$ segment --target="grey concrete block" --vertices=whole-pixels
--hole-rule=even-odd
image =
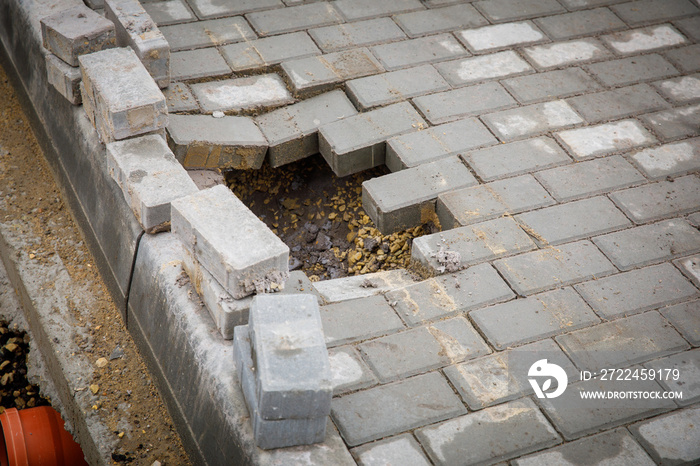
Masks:
[[[685,46],[687,47],[678,48],[665,52],[665,56],[679,69],[688,72],[693,72],[700,71],[700,58],[698,52],[700,49],[700,44]]]
[[[588,9],[588,8],[600,6],[606,6],[615,3],[619,3],[627,0],[560,0],[560,4],[561,3],[568,9],[573,11],[574,10]]]
[[[410,330],[363,343],[358,346],[369,365],[378,376],[381,382],[388,382],[422,373],[448,365],[485,355],[492,352],[467,320],[461,317],[451,319],[441,321],[428,326]]]
[[[352,391],[363,389],[377,384],[377,380],[360,356],[354,347],[347,346],[336,348],[329,350],[329,361],[332,379],[333,395],[337,396]]]
[[[700,210],[698,199],[700,199],[700,179],[692,174],[669,181],[662,181],[612,193],[610,197],[635,223],[640,224],[668,217]]]
[[[320,307],[320,311],[326,345],[331,347],[393,333],[404,328],[402,321],[383,297],[375,295],[369,297],[345,301]]]
[[[172,52],[178,51],[196,49],[204,47],[218,46],[235,42],[253,40],[258,38],[248,23],[242,16],[229,18],[201,21],[160,27],[161,31],[170,45]]]
[[[680,269],[691,281],[696,286],[700,289],[700,255],[688,257],[676,260],[674,263],[678,269]]]
[[[187,85],[183,83],[172,83],[169,87],[163,90],[169,113],[199,111],[199,106],[191,91]]]
[[[487,25],[488,21],[482,16],[478,12],[471,4],[460,4],[446,7],[400,14],[394,17],[395,21],[406,31],[409,37],[416,37],[428,34],[453,31],[462,28],[470,28]]]
[[[506,22],[534,17],[566,12],[566,10],[557,1],[551,0],[522,0],[515,5],[506,0],[483,0],[476,3],[477,8],[490,20],[495,23]]]
[[[455,87],[494,79],[497,79],[529,73],[534,71],[530,65],[521,58],[514,51],[511,50],[464,59],[435,64],[439,72]]]
[[[326,303],[332,303],[372,296],[407,286],[415,282],[412,276],[406,270],[400,269],[384,271],[356,276],[350,276],[342,278],[317,282],[314,285]]]
[[[534,65],[540,69],[547,69],[556,68],[573,64],[583,63],[605,59],[612,55],[602,45],[597,39],[591,38],[572,40],[568,41],[530,47],[523,49],[528,58],[532,61]]]
[[[466,409],[441,375],[437,371],[390,384],[364,390],[334,399],[332,409],[332,415],[347,444],[353,446],[396,434],[411,429],[466,413]]]
[[[417,107],[431,124],[439,124],[460,118],[508,108],[516,105],[515,100],[497,83],[490,82],[482,84],[425,96],[418,97],[413,100]]]
[[[691,464],[697,462],[700,458],[700,446],[694,440],[699,436],[700,416],[700,408],[694,407],[638,423],[630,426],[630,430],[651,455],[657,464],[666,465]]]
[[[505,278],[520,295],[529,295],[552,288],[571,284],[612,274],[616,271],[614,267],[596,247],[590,241],[580,241],[563,245],[556,248],[552,247],[519,255],[514,257],[497,260],[494,264]]]
[[[695,350],[683,352],[647,363],[645,367],[657,371],[665,375],[659,379],[659,383],[668,391],[682,392],[682,398],[677,398],[676,403],[681,406],[687,406],[695,403],[700,400],[700,348]],[[673,372],[671,372],[671,377],[664,377],[669,369],[676,372],[677,377],[673,377]]]
[[[261,292],[280,288],[287,277],[289,248],[276,236],[225,186],[219,185],[214,187],[172,202],[171,222],[173,232],[194,255],[197,260],[215,277],[234,298],[240,299],[256,291]]]
[[[460,31],[455,35],[471,50],[477,52],[492,51],[519,45],[537,43],[548,39],[531,21],[524,21],[488,26]]]
[[[418,430],[415,434],[436,465],[492,463],[501,460],[505,460],[555,445],[562,441],[559,435],[531,400],[523,399],[490,408]],[[499,438],[499,442],[494,442],[493,438]],[[508,431],[507,437],[501,434]]]
[[[693,16],[688,18],[680,20],[676,20],[673,24],[677,27],[688,37],[692,38],[697,42],[700,38],[700,16]]]
[[[612,10],[628,24],[634,26],[651,22],[656,22],[674,19],[698,13],[698,8],[691,1],[685,0],[668,0],[664,1],[656,0],[643,0],[611,6]]]
[[[647,28],[624,31],[611,34],[602,37],[603,41],[619,54],[626,55],[662,49],[671,47],[687,43],[685,37],[669,25],[662,25]]]
[[[600,319],[578,295],[572,288],[563,288],[539,294],[523,299],[519,299],[470,312],[470,316],[492,345],[499,350],[539,340],[587,326],[599,323]]]
[[[214,118],[208,115],[171,115],[168,127],[169,142],[177,159],[187,168],[260,168],[264,160],[268,145],[267,141],[251,118],[247,117],[226,116],[222,118]]]
[[[170,82],[170,46],[150,16],[137,0],[105,0],[105,17],[114,23],[118,46],[130,46],[134,51],[160,88],[166,88]]]
[[[622,120],[616,122],[557,132],[555,136],[570,152],[578,160],[598,156],[606,155],[656,143],[654,136],[650,133],[636,120]]]
[[[306,32],[295,32],[261,39],[236,43],[224,46],[221,50],[224,57],[235,72],[253,70],[270,66],[287,60],[307,57],[322,54]]]
[[[489,264],[481,264],[462,271],[430,279],[389,292],[385,295],[387,300],[407,323],[412,326],[418,325],[422,322],[454,315],[491,304],[509,300],[515,296],[495,270]]]
[[[333,3],[343,15],[349,21],[379,16],[395,14],[410,11],[420,10],[425,8],[419,0],[397,0],[389,2],[377,2],[373,0],[337,0]]]
[[[73,105],[78,105],[82,103],[82,99],[80,91],[81,73],[79,68],[70,66],[54,55],[50,53],[46,55],[46,65],[47,79],[50,84]]]
[[[435,203],[439,194],[459,188],[476,185],[477,181],[458,157],[452,156],[412,168],[385,175],[363,182],[362,187],[362,206],[380,231],[386,234],[418,226],[435,214]],[[399,188],[412,186],[410,193]]]
[[[689,76],[683,76],[678,78],[652,83],[665,98],[675,103],[681,104],[686,103],[693,103],[700,100],[700,74]]]
[[[408,99],[414,97],[438,91],[442,91],[451,88],[432,65],[423,65],[417,67],[351,80],[346,83],[346,88],[349,96],[358,107],[363,110]]]
[[[212,47],[200,50],[193,50],[174,52],[171,55],[171,76],[173,81],[195,80],[196,79],[216,77],[231,74],[231,69],[225,61],[217,49]]]
[[[114,24],[83,4],[44,17],[41,21],[41,31],[44,47],[70,66],[78,66],[78,59],[80,55],[96,52],[110,48],[116,47]]]
[[[601,87],[587,74],[578,67],[564,69],[507,79],[501,82],[520,102],[526,104],[554,98],[561,98],[597,90]]]
[[[296,31],[343,22],[341,17],[332,4],[325,2],[314,3],[296,6],[251,13],[245,16],[261,37],[264,36]]]
[[[206,19],[227,16],[231,16],[238,15],[258,10],[261,10],[284,6],[280,0],[238,0],[232,3],[214,3],[208,0],[191,0],[190,5],[198,17],[202,19]]]
[[[191,86],[204,112],[210,113],[217,110],[224,111],[232,110],[237,111],[269,108],[292,103],[293,99],[279,75],[275,73],[196,84]]]
[[[425,122],[409,103],[403,102],[347,118],[321,126],[319,130],[319,150],[337,176],[343,176],[381,165],[385,160],[385,152],[386,140],[394,136],[417,130],[425,126]]]
[[[393,172],[413,167],[480,147],[494,144],[498,142],[483,124],[474,118],[468,118],[391,138],[387,142],[385,164]]]
[[[657,54],[650,54],[637,57],[605,61],[589,65],[585,68],[607,86],[617,86],[644,81],[655,80],[677,75],[678,71],[666,60]]]
[[[500,145],[467,153],[462,156],[479,177],[486,181],[490,181],[507,176],[519,175],[528,172],[570,163],[571,159],[567,155],[551,138],[544,137],[537,138]]]
[[[684,337],[692,345],[696,347],[700,345],[700,300],[696,300],[664,308],[659,309],[662,315],[671,322],[674,326]]]
[[[405,39],[407,35],[389,18],[377,18],[364,21],[328,26],[309,30],[308,32],[321,49],[325,52],[332,52],[357,47],[368,46],[380,43],[385,43]]]
[[[673,140],[688,136],[695,136],[700,135],[700,105],[695,105],[686,107],[676,108],[642,116],[641,119],[658,134],[663,141]]]
[[[269,144],[267,159],[272,167],[278,167],[310,156],[319,152],[318,133],[318,127],[358,114],[356,109],[341,90],[335,90],[256,117],[256,122]]]
[[[358,460],[361,466],[375,466],[393,464],[399,464],[419,466],[430,466],[431,464],[423,452],[417,441],[409,434],[402,434],[394,437],[358,447],[352,450],[355,456]]]
[[[636,114],[651,112],[668,108],[669,104],[663,99],[647,84],[639,84],[628,87],[570,98],[566,101],[590,123],[594,123],[622,118]]]
[[[623,318],[566,334],[555,338],[579,369],[590,371],[600,376],[603,369],[622,368],[685,350],[690,346],[661,316],[658,312],[653,311]]]
[[[540,171],[535,176],[558,201],[567,201],[586,196],[600,194],[617,189],[629,187],[647,181],[624,157],[616,155]]]
[[[484,121],[501,140],[508,141],[531,136],[573,126],[582,123],[583,119],[563,100],[558,100],[511,109],[489,114],[482,117]]]
[[[469,54],[458,41],[452,36],[447,34],[438,35],[373,46],[371,50],[387,70],[391,70],[449,59],[467,55]]]
[[[627,28],[625,23],[621,20],[607,8],[596,8],[598,9],[587,10],[536,19],[535,21],[539,27],[543,30],[554,40],[568,39],[618,30]]]
[[[164,0],[166,1],[143,3],[143,7],[156,24],[160,26],[177,23],[192,21],[196,19],[195,15],[190,10],[186,5],[185,0]]]

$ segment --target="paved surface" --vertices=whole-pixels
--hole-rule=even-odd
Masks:
[[[509,461],[513,464],[592,464],[617,460],[620,464],[697,463],[700,459],[700,265],[700,8],[691,0],[608,1],[604,0],[339,0],[331,2],[279,1],[169,0],[143,3],[171,44],[173,83],[165,92],[171,112],[210,113],[215,110],[250,111],[298,102],[333,88],[343,89],[360,114],[321,126],[321,150],[340,175],[384,163],[395,173],[368,182],[366,202],[374,221],[388,230],[417,222],[426,206],[436,210],[445,231],[415,242],[413,257],[441,276],[418,283],[366,289],[366,296],[322,306],[321,312],[336,380],[331,417],[359,464],[466,464]],[[527,379],[529,367],[542,358],[560,365],[570,383],[559,397],[539,399]],[[683,399],[582,400],[581,393],[589,390],[643,392],[683,391]],[[229,102],[220,92],[246,74],[271,75],[254,81],[274,83],[274,89],[245,80],[248,98]],[[630,368],[628,380],[581,380],[581,371]],[[309,122],[298,131],[300,140],[319,129]],[[266,133],[273,132],[275,119],[256,119]],[[360,127],[362,140],[348,136]]]

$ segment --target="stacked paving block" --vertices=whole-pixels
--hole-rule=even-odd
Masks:
[[[82,101],[79,88],[81,76],[78,66],[78,57],[82,55],[108,49],[116,46],[115,28],[113,24],[84,5],[80,5],[48,16],[41,20],[41,28],[44,47],[49,51],[46,57],[47,76],[50,84],[69,101],[76,106]]]
[[[234,334],[234,354],[239,379],[252,422],[256,444],[263,449],[278,448],[316,443],[324,440],[327,417],[330,413],[332,393],[332,378],[328,354],[325,344],[317,298],[310,294],[280,295],[263,294],[255,297],[250,306],[249,325],[236,327]]]

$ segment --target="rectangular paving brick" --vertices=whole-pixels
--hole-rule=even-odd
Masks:
[[[516,105],[515,100],[497,83],[492,82],[420,97],[412,100],[431,124],[439,124],[459,118],[503,109]]]
[[[231,69],[216,48],[212,47],[198,50],[192,50],[173,52],[170,57],[171,77],[173,81],[193,80],[195,79],[227,75],[231,73]]]
[[[658,54],[650,54],[637,57],[606,61],[593,64],[586,66],[587,70],[600,80],[607,86],[617,86],[639,82],[659,79],[677,75],[678,71],[666,60]]]
[[[536,66],[541,69],[549,69],[579,63],[594,61],[606,58],[611,55],[602,45],[598,40],[591,38],[582,39],[530,47],[523,49],[525,53]]]
[[[477,52],[492,51],[523,44],[529,44],[541,42],[547,39],[545,35],[530,21],[501,24],[463,30],[456,33],[457,37],[471,50]]]
[[[541,103],[493,113],[483,116],[482,119],[501,140],[508,141],[568,127],[583,123],[583,119],[563,100]]]
[[[674,325],[674,326],[692,346],[700,346],[700,300],[696,300],[659,309],[659,312]]]
[[[210,113],[217,110],[223,111],[234,110],[247,110],[278,106],[294,102],[283,81],[276,73],[255,76],[194,84],[191,87],[204,112]],[[192,53],[199,53],[202,51],[195,51]]]
[[[697,437],[700,418],[700,409],[696,407],[684,410],[680,410],[670,414],[644,421],[629,427],[631,431],[652,456],[657,464],[669,464],[696,463],[700,458],[700,448],[697,442],[690,441],[684,442],[686,438],[691,439]]]
[[[48,82],[62,95],[70,102],[75,105],[79,105],[82,101],[80,90],[81,74],[79,67],[73,67],[67,64],[63,60],[50,53],[46,55],[46,70]]]
[[[387,141],[386,156],[386,165],[393,172],[413,167],[472,149],[497,143],[497,141],[483,124],[474,118],[469,118],[428,128],[421,131],[413,132],[392,138]]]
[[[640,0],[621,4],[612,7],[613,11],[629,25],[634,26],[650,22],[656,22],[673,19],[698,13],[698,9],[690,0]]]
[[[590,123],[594,123],[627,117],[639,113],[646,113],[668,108],[669,104],[663,99],[647,84],[639,84],[631,86],[567,99],[569,104]]]
[[[684,107],[667,110],[642,116],[641,119],[658,134],[663,141],[673,140],[688,136],[695,136],[700,135],[700,105],[693,105],[695,106]]]
[[[314,283],[314,287],[319,293],[326,303],[333,303],[377,295],[415,283],[415,279],[404,269],[393,269],[395,270],[382,271],[361,275],[349,276],[332,280],[327,280]]]
[[[491,265],[482,264],[459,272],[430,279],[398,289],[389,292],[385,295],[387,300],[407,323],[412,326],[418,325],[422,322],[454,315],[463,312],[510,299],[515,296]]]
[[[261,39],[230,44],[221,48],[222,54],[234,71],[244,71],[262,68],[288,60],[322,54],[306,32],[295,32]]]
[[[240,17],[209,20],[161,27],[161,31],[168,42],[173,52],[214,46],[246,40],[255,40],[257,36],[244,18]]]
[[[462,28],[468,28],[487,25],[489,21],[485,20],[471,4],[461,4],[446,7],[400,14],[395,16],[394,20],[405,30],[409,37],[417,37],[423,35],[450,31]]]
[[[194,15],[188,8],[183,0],[168,0],[160,2],[155,2],[147,3],[143,2],[143,7],[153,20],[159,27],[161,26],[183,22],[192,21],[196,19]]]
[[[576,129],[566,130],[554,134],[578,161],[586,158],[611,154],[616,152],[625,151],[638,147],[652,144],[657,141],[637,120],[621,120],[621,121]]]
[[[556,70],[547,72],[507,79],[501,82],[520,102],[525,104],[569,96],[599,90],[600,86],[587,74],[582,69],[574,67],[561,70]]]
[[[594,238],[594,242],[619,269],[625,271],[637,267],[653,264],[700,251],[700,232],[683,220],[673,219],[605,235]]]
[[[685,19],[679,20],[674,21],[674,25],[680,29],[686,36],[693,39],[697,42],[700,38],[700,16],[696,15]]]
[[[436,211],[443,230],[449,229],[484,221],[499,217],[507,213],[514,214],[554,204],[554,200],[540,184],[530,174],[452,191],[438,196]]]
[[[659,383],[667,390],[681,392],[683,396],[676,399],[676,403],[681,406],[687,406],[695,403],[700,400],[700,379],[698,376],[700,372],[700,349],[695,349],[656,360],[646,364],[645,367],[659,371],[665,374],[667,370],[676,371],[677,377],[663,377],[659,379]]]
[[[420,66],[357,79],[346,82],[346,88],[349,96],[358,108],[363,110],[404,100],[425,94],[450,89],[449,85],[432,65]]]
[[[379,16],[395,14],[405,12],[426,9],[419,0],[396,0],[388,2],[378,2],[375,0],[335,0],[334,5],[343,15],[349,21],[369,18]]]
[[[686,275],[686,276],[695,286],[700,288],[700,255],[697,255],[689,257],[680,259],[674,261],[674,263],[678,269],[680,269],[682,273]]]
[[[572,288],[564,288],[547,292],[470,312],[470,316],[481,331],[495,348],[502,350],[509,347],[532,342],[601,322],[598,317]]]
[[[282,6],[284,6],[280,0],[236,0],[236,2],[219,3],[215,3],[210,0],[190,0],[189,4],[193,9],[199,18],[204,19],[237,15],[253,11]]]
[[[369,297],[322,306],[320,310],[326,344],[331,347],[392,333],[404,328],[402,321],[381,295]]]
[[[602,36],[602,40],[619,54],[626,55],[672,47],[686,43],[687,41],[681,34],[669,25],[661,25],[647,28],[624,31]]]
[[[581,241],[531,252],[508,258],[497,260],[494,264],[505,278],[520,295],[529,295],[552,288],[571,284],[612,274],[616,271],[612,265],[590,241]]]
[[[391,335],[360,344],[358,347],[363,354],[367,362],[383,383],[414,375],[488,354],[492,352],[469,322],[461,316],[435,323],[426,327],[422,327]]]
[[[629,0],[560,0],[560,3],[570,10],[574,10],[587,9],[593,7],[602,6],[606,6],[611,4],[624,2]]]
[[[700,44],[685,46],[687,47],[678,48],[665,52],[665,56],[679,69],[688,72],[693,72],[700,71]]]
[[[441,466],[459,464],[486,464],[508,459],[555,445],[561,442],[561,438],[532,401],[528,399],[522,399],[476,412],[435,425],[418,430],[416,436],[424,447],[435,464]],[[495,437],[500,441],[494,442]]]
[[[169,113],[186,112],[199,110],[199,106],[191,91],[187,85],[183,83],[171,83],[169,87],[163,90]]]
[[[369,387],[377,384],[377,379],[372,373],[355,348],[347,346],[330,349],[328,354],[332,380],[333,392],[334,396]]]
[[[387,234],[418,226],[428,217],[434,214],[437,195],[455,189],[476,185],[477,182],[464,163],[455,155],[435,161],[368,180],[362,183],[362,204],[365,211],[383,234]],[[410,193],[401,188],[411,186]]]
[[[674,103],[691,103],[700,99],[700,74],[689,76],[685,76],[668,80],[652,83],[663,96]]]
[[[536,24],[549,35],[553,40],[569,39],[627,28],[626,25],[614,14],[607,8],[598,8],[596,9],[575,12],[571,13],[540,18],[535,20]]]
[[[385,152],[386,140],[394,136],[417,130],[425,126],[425,122],[408,102],[399,103],[323,125],[319,130],[319,145],[321,153],[337,176],[343,176],[381,165],[385,160]]]
[[[426,63],[430,63],[458,57],[468,55],[468,53],[454,37],[448,34],[443,34],[439,35],[374,46],[370,49],[388,71]]]
[[[673,181],[663,181],[634,188],[618,191],[610,195],[611,199],[636,223],[640,224],[671,216],[680,215],[700,210],[700,179],[696,176],[691,175],[677,178]]]
[[[327,2],[321,2],[309,4],[283,8],[251,13],[245,16],[260,36],[264,36],[297,31],[314,27],[318,27],[343,22],[342,18],[332,5]]]
[[[515,4],[508,0],[482,0],[474,3],[474,4],[488,19],[495,23],[511,21],[566,12],[566,10],[555,0],[522,0]]]
[[[431,464],[423,452],[419,444],[411,434],[403,434],[359,447],[352,450],[353,455],[359,460],[359,464],[365,465],[376,464],[402,464],[420,466],[430,466]]]
[[[332,407],[332,416],[348,446],[354,446],[428,424],[437,422],[465,413],[466,409],[442,376],[437,371],[396,382],[349,394],[333,400]]]
[[[377,18],[363,21],[335,25],[312,29],[311,28],[308,32],[321,49],[326,53],[333,52],[356,47],[368,46],[376,44],[397,41],[407,38],[405,34],[390,18]]]
[[[459,86],[494,79],[534,72],[531,66],[521,58],[513,51],[506,51],[459,60],[436,64],[435,66],[446,79],[454,86]]]

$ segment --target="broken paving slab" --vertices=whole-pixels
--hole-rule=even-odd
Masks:
[[[294,101],[281,78],[276,74],[266,74],[255,76],[194,84],[191,87],[204,112],[209,113],[216,111],[238,111],[262,109],[289,104]]]
[[[321,296],[325,303],[334,303],[377,295],[415,283],[413,276],[403,269],[394,269],[396,270],[383,271],[355,276],[351,276],[335,279],[322,281],[314,283],[314,286]]]
[[[171,115],[168,127],[168,140],[177,159],[187,168],[216,168],[257,169],[261,167],[264,160],[268,145],[266,139],[250,117],[234,116],[225,116],[219,119],[208,115]]]

